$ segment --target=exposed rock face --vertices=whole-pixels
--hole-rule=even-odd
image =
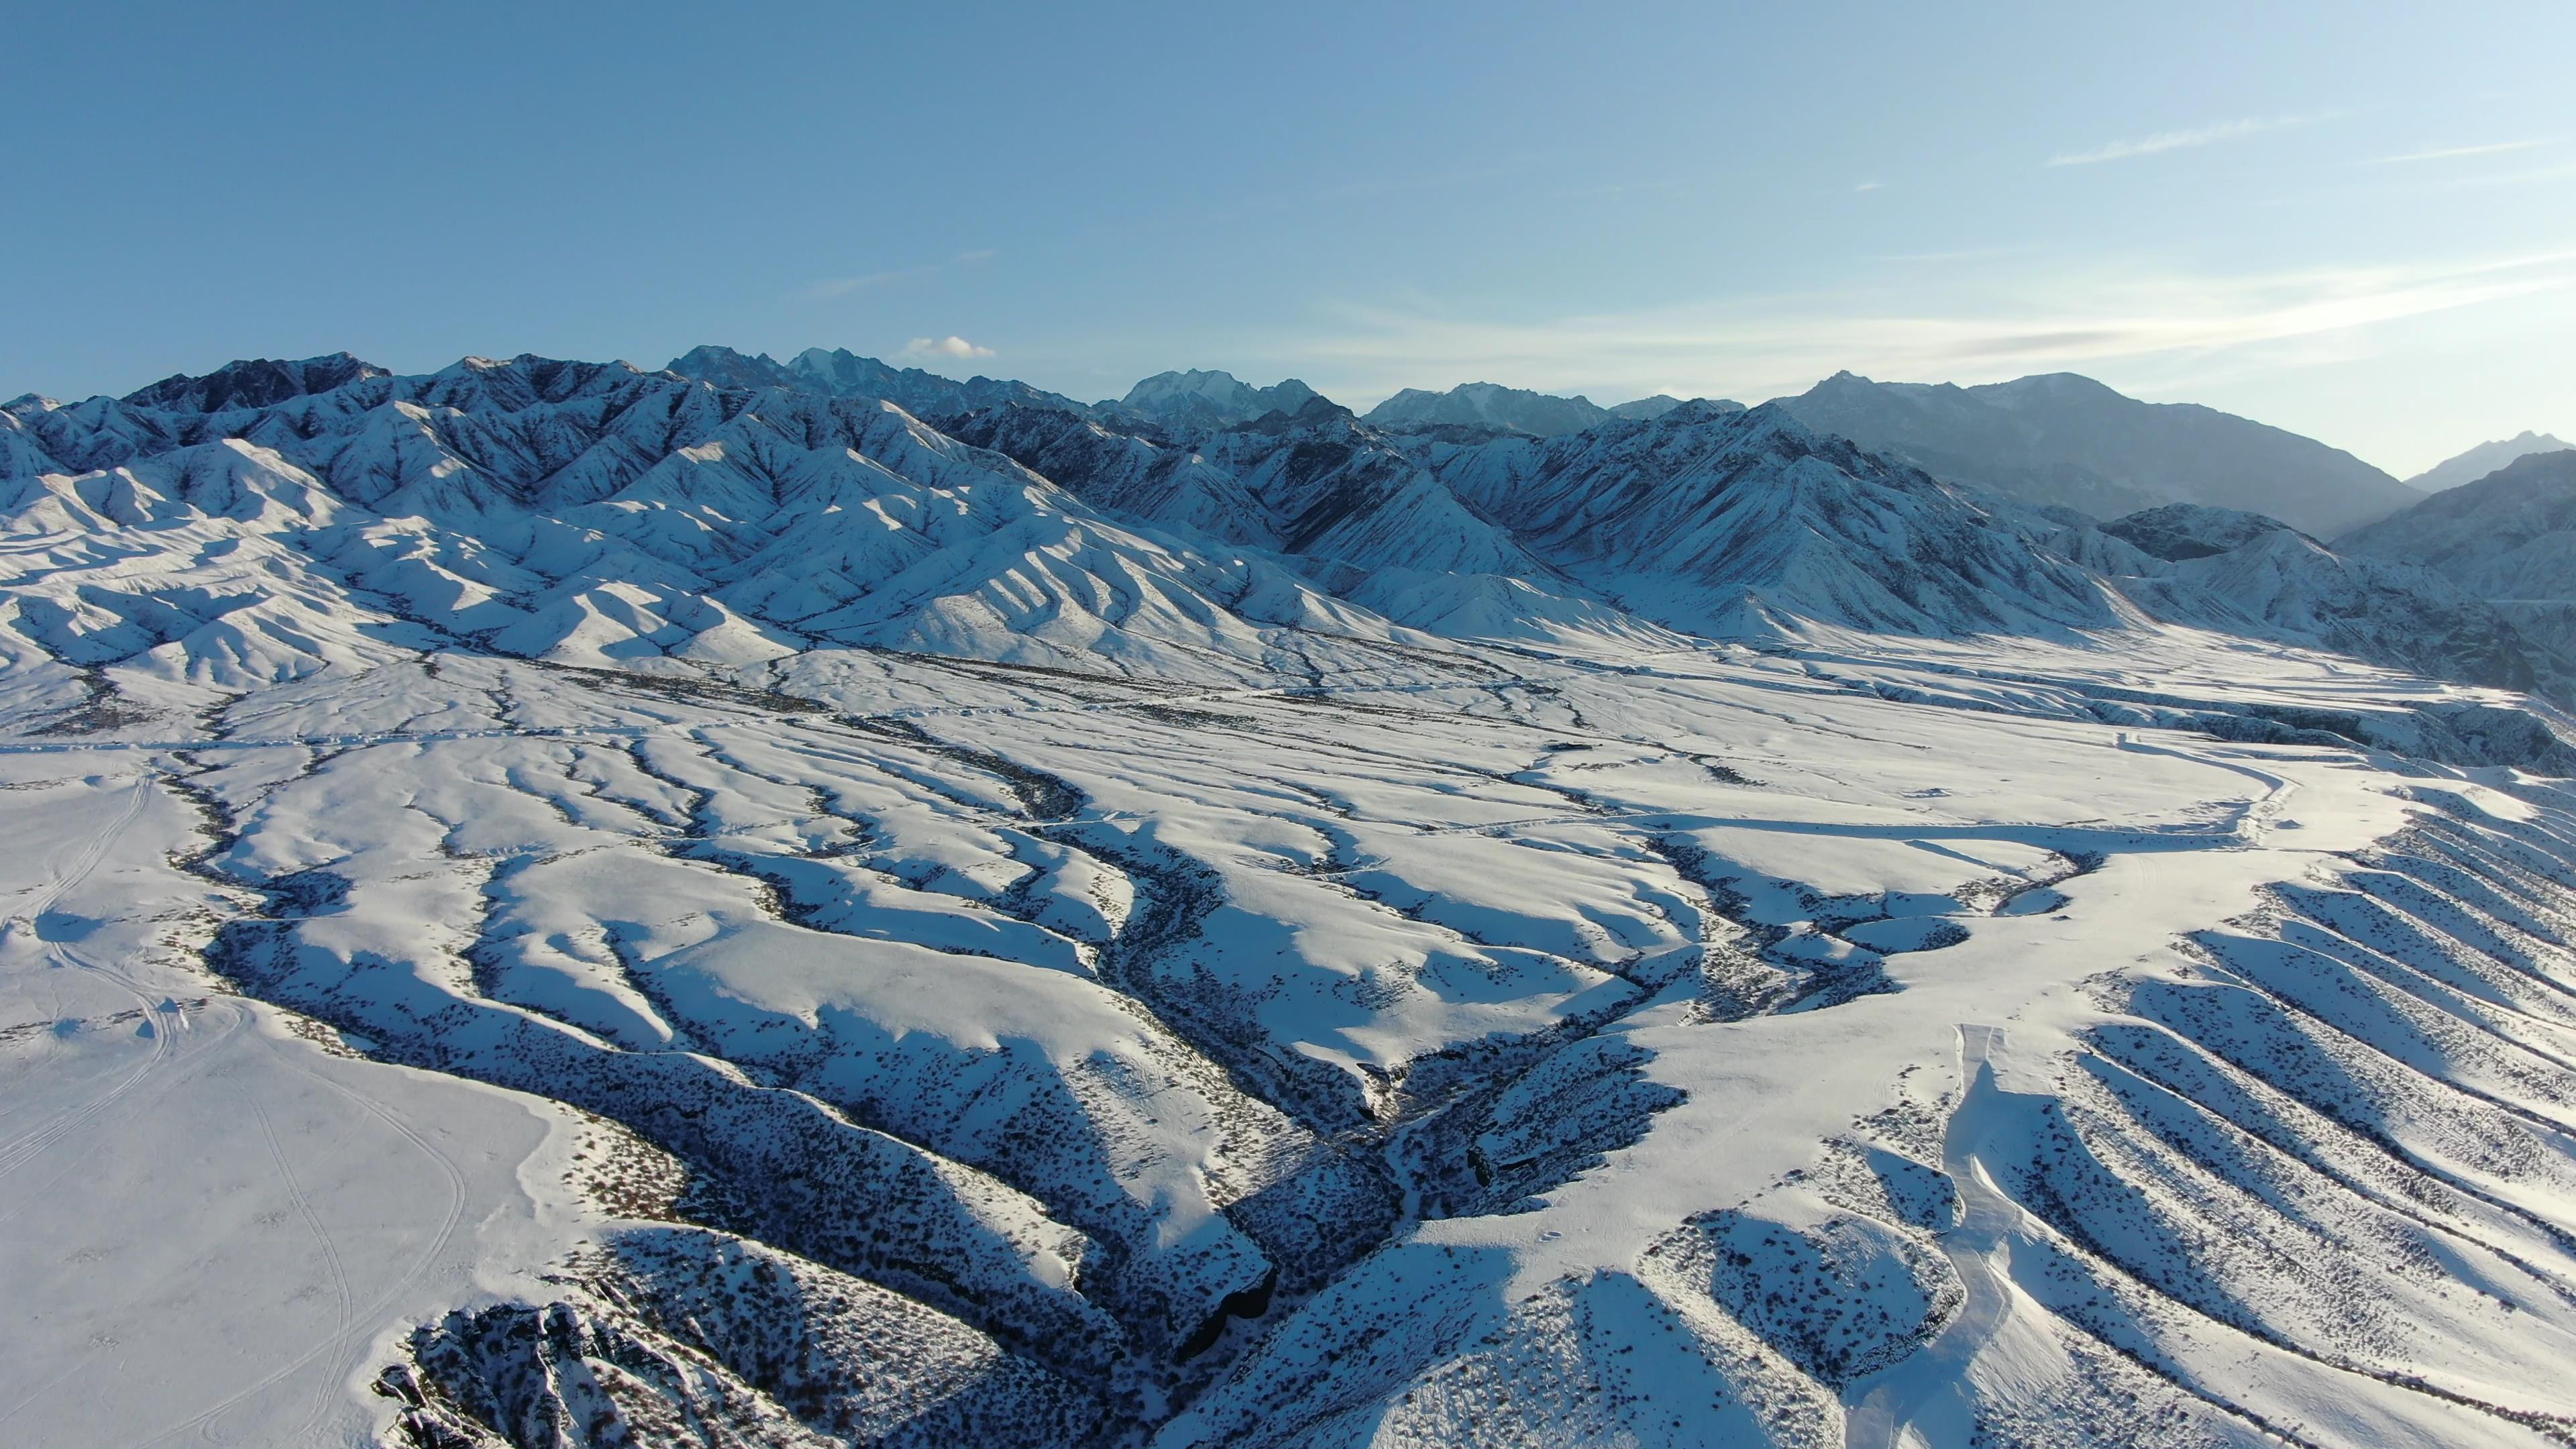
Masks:
[[[236,361],[200,378],[179,374],[130,394],[123,400],[135,406],[181,412],[220,413],[268,407],[297,397],[330,391],[352,382],[388,375],[384,370],[344,352],[296,361],[261,359]]]

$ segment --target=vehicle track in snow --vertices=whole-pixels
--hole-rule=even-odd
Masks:
[[[419,1150],[441,1173],[449,1198],[437,1224],[407,1269],[373,1297],[345,1312],[339,1325],[291,1359],[217,1403],[135,1442],[134,1449],[152,1449],[191,1432],[206,1443],[235,1443],[218,1432],[222,1415],[310,1366],[325,1355],[336,1353],[334,1367],[317,1388],[314,1404],[292,1435],[300,1439],[338,1404],[341,1387],[380,1320],[446,1250],[461,1225],[470,1194],[466,1178],[450,1156],[380,1104],[296,1060],[297,1045],[261,1039],[273,1061],[351,1102]],[[289,1186],[309,1223],[338,1262],[327,1233],[290,1173]],[[246,1025],[252,1008],[238,1007]],[[279,1148],[272,1132],[271,1150]],[[263,1111],[263,1131],[269,1128]]]
[[[258,1124],[272,1160],[297,1213],[314,1238],[335,1294],[338,1320],[335,1338],[345,1338],[352,1329],[354,1318],[353,1295],[347,1270],[334,1240],[280,1144],[270,1113],[254,1094],[243,1092],[241,1098]],[[297,1438],[329,1409],[330,1386],[325,1384],[318,1399],[296,1430]]]
[[[0,1147],[0,1179],[25,1168],[77,1130],[122,1104],[150,1105],[215,1067],[228,1050],[264,1050],[271,1062],[338,1095],[373,1117],[432,1161],[444,1183],[449,1199],[412,1266],[367,1303],[360,1305],[341,1254],[291,1165],[265,1105],[245,1092],[243,1099],[258,1122],[291,1200],[317,1239],[338,1299],[335,1325],[318,1343],[253,1385],[138,1443],[153,1446],[196,1429],[210,1442],[225,1442],[215,1433],[219,1416],[336,1349],[341,1372],[326,1376],[292,1438],[302,1438],[341,1401],[341,1381],[363,1351],[374,1324],[453,1242],[470,1196],[465,1176],[448,1155],[383,1106],[296,1059],[299,1046],[275,1042],[250,1029],[257,1009],[244,1001],[218,999],[196,1016],[160,1009],[149,987],[120,967],[95,961],[65,942],[36,941],[61,968],[82,970],[130,995],[152,1030],[150,1057],[104,1092]],[[0,943],[35,938],[37,924],[104,863],[118,838],[140,817],[162,772],[156,763],[128,790],[124,807],[65,861],[40,901],[0,925]],[[46,1392],[41,1387],[7,1412],[12,1414]],[[55,1382],[70,1378],[91,1361],[85,1360]],[[64,1165],[56,1178],[78,1166],[77,1159]]]
[[[57,867],[52,885],[34,905],[0,923],[0,954],[19,943],[29,942],[57,968],[81,969],[111,983],[134,999],[148,1024],[160,1015],[144,988],[119,971],[96,964],[74,952],[66,943],[43,940],[40,925],[67,892],[86,882],[116,841],[140,814],[151,783],[148,774],[129,789],[125,806],[100,830],[84,840],[63,865]],[[160,1023],[152,1030],[150,1054],[130,1072],[97,1096],[64,1109],[48,1120],[0,1146],[0,1178],[7,1178],[127,1096],[168,1061],[174,1048],[169,1023]]]

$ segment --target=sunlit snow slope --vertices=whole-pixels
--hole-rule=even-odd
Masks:
[[[1779,417],[1683,408],[1566,437],[1405,452],[1329,407],[1244,430],[1134,436],[1043,408],[937,426],[883,403],[526,359],[410,379],[311,364],[77,405],[12,403],[0,556],[0,962],[0,1440],[51,1445],[1397,1445],[2552,1444],[2576,1435],[2576,766],[2551,705],[2238,633],[2154,621],[2128,591],[2147,577],[2197,610],[2251,560],[2159,573],[2114,534],[2061,538]],[[2323,566],[2267,533],[2274,582]]]

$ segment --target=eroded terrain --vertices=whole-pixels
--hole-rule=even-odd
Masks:
[[[312,1441],[375,1433],[391,1444],[1252,1443],[2531,1443],[2570,1437],[2576,1333],[2576,834],[2556,783],[2317,740],[2262,710],[2363,711],[2390,738],[2457,704],[2440,688],[2285,666],[2254,688],[2196,689],[2186,640],[2150,689],[2065,654],[1878,656],[1850,640],[1834,650],[1683,649],[1592,660],[1458,648],[1413,682],[1192,686],[863,651],[814,651],[727,684],[450,652],[104,717],[48,701],[0,754],[13,834],[0,1207],[53,1319],[9,1321],[10,1431],[45,1442]],[[136,1365],[195,1359],[165,1393],[110,1395]],[[141,1206],[200,1203],[176,1229]]]

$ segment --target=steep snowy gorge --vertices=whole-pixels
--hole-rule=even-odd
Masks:
[[[14,1263],[0,1314],[0,1427],[25,1443],[531,1445],[2553,1444],[2576,1426],[2576,755],[2555,705],[2429,656],[2444,626],[2466,656],[2494,611],[2415,566],[2349,558],[2267,519],[2201,508],[2094,525],[1957,489],[1785,416],[1690,403],[1556,437],[1387,432],[1317,398],[1210,425],[1001,397],[914,406],[789,377],[727,381],[525,358],[406,378],[328,358],[174,380],[127,400],[9,404],[0,566],[0,762],[0,1207]],[[1251,405],[1206,373],[1147,396]]]

